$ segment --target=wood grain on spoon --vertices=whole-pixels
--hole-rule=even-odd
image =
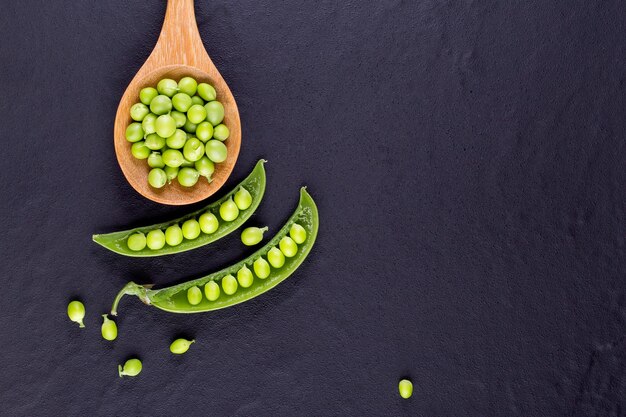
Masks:
[[[182,205],[194,203],[209,197],[222,187],[233,170],[239,153],[241,142],[241,128],[239,114],[235,100],[228,86],[211,60],[202,43],[195,19],[193,0],[168,0],[165,20],[157,44],[149,57],[128,86],[118,106],[114,129],[115,152],[120,166],[126,178],[133,188],[147,198],[160,203],[172,205]],[[182,187],[176,180],[160,189],[154,189],[148,184],[147,177],[150,170],[146,160],[135,159],[130,152],[131,144],[125,139],[125,130],[132,121],[129,112],[132,105],[139,101],[139,90],[149,86],[156,87],[158,81],[164,78],[170,78],[177,81],[184,76],[191,76],[199,82],[207,82],[215,87],[218,99],[224,105],[225,113],[224,122],[230,130],[230,137],[224,142],[228,151],[227,159],[223,163],[216,164],[212,182],[208,183],[202,176],[194,187]]]

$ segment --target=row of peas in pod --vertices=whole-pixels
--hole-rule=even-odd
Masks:
[[[137,232],[130,235],[127,239],[127,245],[130,250],[135,251],[140,251],[147,247],[152,250],[158,250],[163,248],[166,244],[170,246],[179,246],[183,241],[183,239],[192,240],[197,239],[201,233],[210,234],[215,233],[218,229],[220,223],[217,215],[209,209],[196,218],[192,218],[183,222],[182,225],[176,224],[169,226],[164,230],[160,229],[154,229],[145,234],[141,232]],[[231,222],[238,218],[241,211],[248,209],[252,204],[252,197],[249,191],[242,187],[233,195],[234,196],[223,202],[216,211],[220,218],[224,221]]]
[[[304,243],[307,237],[307,231],[299,224],[294,222],[289,231],[289,235],[282,238],[279,242],[278,247],[274,246],[267,252],[265,256],[267,260],[262,256],[256,259],[252,264],[253,272],[244,264],[236,274],[236,278],[231,274],[226,275],[220,279],[221,285],[221,290],[219,284],[212,280],[204,285],[204,292],[197,286],[193,286],[188,289],[186,294],[187,300],[191,305],[197,305],[201,303],[204,296],[209,302],[216,301],[220,296],[221,292],[229,296],[235,294],[240,286],[243,288],[248,288],[253,284],[255,275],[260,279],[265,279],[269,277],[271,272],[271,268],[280,269],[285,263],[285,259],[293,257],[297,254],[298,249],[298,245]]]
[[[161,188],[175,179],[184,187],[193,187],[202,175],[210,182],[216,164],[225,161],[227,157],[227,147],[223,142],[227,140],[230,133],[228,127],[223,123],[224,115],[224,106],[217,98],[217,93],[214,87],[207,83],[198,83],[193,77],[185,77],[177,81],[166,78],[160,80],[155,88],[151,87],[143,88],[139,94],[139,102],[130,107],[130,115],[133,121],[126,129],[125,137],[131,144],[131,153],[137,159],[146,160],[151,169],[148,175],[148,183],[155,188]]]

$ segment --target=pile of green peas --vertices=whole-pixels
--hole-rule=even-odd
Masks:
[[[217,97],[216,89],[208,83],[198,83],[193,77],[184,77],[177,81],[167,78],[161,79],[155,88],[151,87],[143,88],[139,94],[139,102],[130,107],[130,115],[133,121],[127,128],[125,135],[127,140],[132,143],[131,152],[134,157],[141,160],[146,159],[151,169],[148,175],[148,183],[155,188],[161,188],[176,178],[183,187],[193,187],[202,175],[210,182],[216,164],[225,161],[227,157],[227,147],[223,142],[228,139],[230,133],[228,127],[222,123],[224,118],[224,107]]]
[[[193,240],[199,237],[202,233],[211,234],[216,232],[220,224],[218,216],[209,210],[200,215],[197,219],[193,218],[184,221],[182,225],[174,224],[168,227],[164,230],[158,229],[151,230],[146,234],[139,232],[133,233],[128,237],[126,242],[129,249],[133,251],[141,251],[147,247],[151,250],[158,250],[163,248],[166,244],[170,246],[178,246],[184,241],[182,239]],[[234,221],[239,216],[240,212],[249,208],[252,204],[252,195],[243,187],[241,187],[232,197],[220,204],[217,213],[222,220],[228,222]]]
[[[289,236],[284,236],[279,242],[278,247],[275,246],[270,249],[266,255],[267,260],[262,256],[256,259],[252,265],[253,272],[244,264],[236,274],[236,277],[231,274],[226,275],[220,279],[221,285],[214,281],[210,281],[204,285],[204,292],[197,286],[193,286],[188,289],[186,294],[187,300],[191,305],[198,305],[202,300],[204,295],[208,301],[212,302],[217,300],[220,296],[221,292],[229,296],[235,294],[240,286],[243,288],[249,288],[253,283],[255,274],[259,279],[265,279],[269,277],[272,268],[278,269],[282,267],[285,263],[286,258],[294,257],[297,253],[298,249],[298,245],[304,243],[307,237],[306,230],[300,225],[294,222],[289,231]]]

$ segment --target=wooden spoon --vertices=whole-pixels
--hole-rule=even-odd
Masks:
[[[211,60],[202,43],[195,19],[194,0],[168,0],[165,18],[158,41],[151,54],[130,83],[120,101],[115,119],[114,136],[115,149],[118,162],[126,178],[133,188],[148,199],[165,204],[176,205],[184,205],[200,201],[210,196],[220,189],[232,172],[239,153],[241,141],[241,128],[239,114],[235,100],[228,86]],[[131,144],[125,139],[125,130],[132,121],[129,112],[131,106],[139,100],[139,92],[142,88],[150,86],[155,87],[160,79],[169,78],[177,81],[184,76],[191,76],[199,82],[207,82],[215,87],[218,99],[224,106],[225,112],[224,123],[229,128],[230,136],[224,143],[228,151],[228,158],[223,162],[215,165],[215,170],[211,184],[202,176],[194,187],[182,187],[176,180],[160,189],[154,189],[148,184],[147,177],[150,170],[146,160],[135,159],[130,152]]]

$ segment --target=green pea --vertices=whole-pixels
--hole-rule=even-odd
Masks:
[[[217,93],[216,95],[216,91],[212,85],[205,83],[200,83],[197,87],[197,92],[199,96],[203,99],[207,101],[211,101],[216,99]]]
[[[259,258],[253,262],[253,268],[255,275],[261,279],[265,279],[266,278],[270,275],[271,269],[269,264],[266,260],[262,258]]]
[[[170,246],[176,246],[180,244],[183,240],[183,236],[181,228],[177,225],[173,225],[166,228],[165,235],[166,243]]]
[[[124,366],[118,364],[118,372],[120,377],[129,376],[133,377],[138,375],[142,370],[142,362],[138,359],[130,359],[125,362]]]
[[[206,119],[206,111],[204,107],[198,104],[193,104],[189,109],[187,113],[187,117],[190,122],[195,124],[197,125],[198,124]]]
[[[216,163],[220,163],[226,160],[228,152],[226,146],[222,142],[215,140],[210,140],[205,144],[205,149],[207,157],[212,161]]]
[[[204,154],[205,150],[204,145],[201,141],[196,138],[189,138],[184,145],[183,152],[185,159],[190,160],[188,161],[194,162],[200,160]]]
[[[155,151],[161,150],[166,144],[166,139],[162,137],[156,133],[153,133],[146,136],[145,143],[146,147],[147,147],[152,150]]]
[[[205,212],[199,217],[199,221],[200,227],[203,233],[210,234],[214,233],[219,228],[219,222],[217,218],[213,213],[209,212]]]
[[[176,149],[182,149],[187,139],[187,135],[184,131],[180,129],[176,129],[173,135],[172,135],[166,139],[166,144],[169,148]]]
[[[185,115],[185,114],[182,113],[177,111],[174,111],[170,112],[170,115],[175,121],[176,128],[182,128],[185,124],[187,119]]]
[[[145,141],[141,141],[139,142],[133,143],[131,147],[131,152],[134,157],[141,160],[143,159],[147,159],[151,153],[151,150],[146,146]]]
[[[178,175],[177,179],[181,186],[187,187],[191,187],[197,183],[199,177],[199,173],[194,169],[186,167],[180,169]]]
[[[199,139],[203,142],[205,142],[212,138],[214,133],[214,129],[212,124],[208,122],[204,121],[197,125],[196,132],[195,132],[198,139]]]
[[[156,121],[157,117],[155,114],[149,113],[151,114],[146,115],[142,121],[141,125],[145,135],[148,135],[156,132]]]
[[[164,95],[158,95],[152,100],[150,104],[150,108],[151,112],[157,115],[164,115],[170,112],[172,108],[172,104],[171,100],[168,96]]]
[[[170,167],[177,168],[181,166],[184,161],[183,154],[179,150],[173,149],[169,149],[164,151],[162,157],[164,164]]]
[[[183,77],[178,83],[178,90],[183,93],[188,94],[186,95],[192,96],[196,93],[198,84],[196,80],[194,78],[190,77]]]
[[[137,232],[130,235],[127,240],[127,245],[130,250],[135,251],[139,251],[143,250],[146,246],[146,238],[144,234],[140,232]]]
[[[75,300],[76,301],[71,301],[68,305],[67,310],[67,314],[71,321],[78,323],[80,328],[84,328],[85,326],[83,322],[85,315],[85,308],[83,303]]]
[[[223,278],[222,279],[222,288],[225,294],[230,295],[232,295],[237,291],[238,285],[236,278],[229,274]]]
[[[270,249],[267,255],[268,261],[272,267],[277,268],[279,268],[283,266],[285,262],[285,256],[278,248],[274,247]]]
[[[213,138],[214,138],[221,141],[225,141],[229,136],[229,130],[227,126],[223,124],[218,124],[214,129]]]
[[[144,135],[144,132],[141,123],[135,122],[130,124],[129,125],[126,130],[125,134],[126,138],[129,142],[137,142],[143,139]]]
[[[158,189],[163,187],[167,182],[167,176],[164,170],[160,168],[154,168],[149,171],[148,177],[148,181],[149,185],[153,187]]]
[[[220,205],[219,212],[222,219],[228,222],[235,220],[239,214],[239,210],[237,206],[231,197],[226,201]]]
[[[237,273],[237,280],[239,284],[242,288],[247,288],[251,286],[253,282],[254,278],[252,272],[249,270],[245,264]]]
[[[201,231],[200,226],[197,220],[193,219],[189,219],[183,223],[182,227],[182,231],[183,235],[186,239],[191,240],[196,239],[200,235]]]
[[[198,104],[203,106],[205,103],[203,99],[197,95],[195,95],[190,98],[192,98],[192,102],[194,105]]]
[[[146,88],[141,89],[139,94],[140,100],[143,104],[147,106],[150,105],[151,101],[158,95],[158,91],[154,88],[152,87],[146,87]]]
[[[210,182],[211,177],[214,172],[214,163],[207,158],[206,156],[202,156],[199,160],[195,162],[195,168],[201,176],[206,177]]]
[[[259,243],[263,238],[264,232],[268,230],[268,227],[261,228],[255,227],[248,227],[242,231],[241,236],[241,240],[244,245],[249,246],[253,246]]]
[[[286,236],[280,240],[279,245],[280,251],[286,256],[284,257],[290,258],[296,255],[297,253],[298,247],[294,240],[290,237]]]
[[[174,134],[176,130],[176,123],[174,119],[168,114],[160,115],[156,120],[156,132],[160,137],[166,138]]]
[[[202,291],[196,286],[192,286],[194,287],[189,288],[187,292],[187,299],[190,305],[196,305],[199,304],[202,300],[202,296],[203,298]]]
[[[148,165],[152,168],[163,168],[165,165],[162,156],[160,152],[152,152],[148,158]]]
[[[412,382],[407,379],[404,379],[399,382],[399,386],[398,387],[400,396],[405,399],[409,399],[412,395],[413,391],[413,386]]]
[[[177,93],[172,99],[172,104],[175,109],[181,112],[187,112],[192,105],[193,104],[190,96],[184,93]]]
[[[178,172],[179,172],[179,168],[178,167],[174,167],[168,166],[166,165],[164,169],[165,172],[167,176],[168,182],[170,184],[173,179],[177,178]]]
[[[141,122],[144,118],[144,117],[150,113],[150,111],[146,104],[140,103],[135,103],[130,109],[130,114],[132,119],[138,122]]]
[[[204,290],[206,298],[210,301],[214,301],[218,299],[220,295],[220,289],[219,285],[215,282],[214,281],[210,281],[205,285]]]
[[[105,340],[112,341],[116,339],[118,334],[117,324],[112,320],[109,319],[107,314],[102,315],[103,319],[103,323],[101,327],[101,332],[102,336]]]
[[[152,250],[159,250],[165,246],[165,235],[163,231],[159,229],[155,229],[148,232],[146,236],[146,243],[148,248]]]
[[[191,341],[185,339],[179,338],[174,341],[170,346],[170,351],[174,354],[183,354],[187,352],[191,344],[195,342],[195,340],[191,340]]]
[[[171,97],[177,93],[178,89],[178,85],[175,81],[171,79],[166,78],[159,81],[157,85],[157,90],[159,93],[169,97]]]
[[[206,111],[206,118],[213,126],[217,126],[223,121],[224,117],[224,108],[222,104],[218,101],[210,101],[205,104],[204,108]]]
[[[294,242],[298,244],[302,244],[306,240],[307,234],[306,230],[300,225],[296,223],[294,223],[291,227],[289,233],[290,237],[292,238]]]
[[[183,158],[183,164],[182,162],[181,167],[185,167],[192,168],[194,167],[194,162],[188,161],[187,159]]]
[[[188,118],[183,128],[185,131],[192,134],[196,132],[197,128],[197,124],[192,123]]]
[[[252,202],[252,196],[245,188],[241,187],[234,196],[234,201],[237,206],[241,210],[246,210],[251,206]]]

